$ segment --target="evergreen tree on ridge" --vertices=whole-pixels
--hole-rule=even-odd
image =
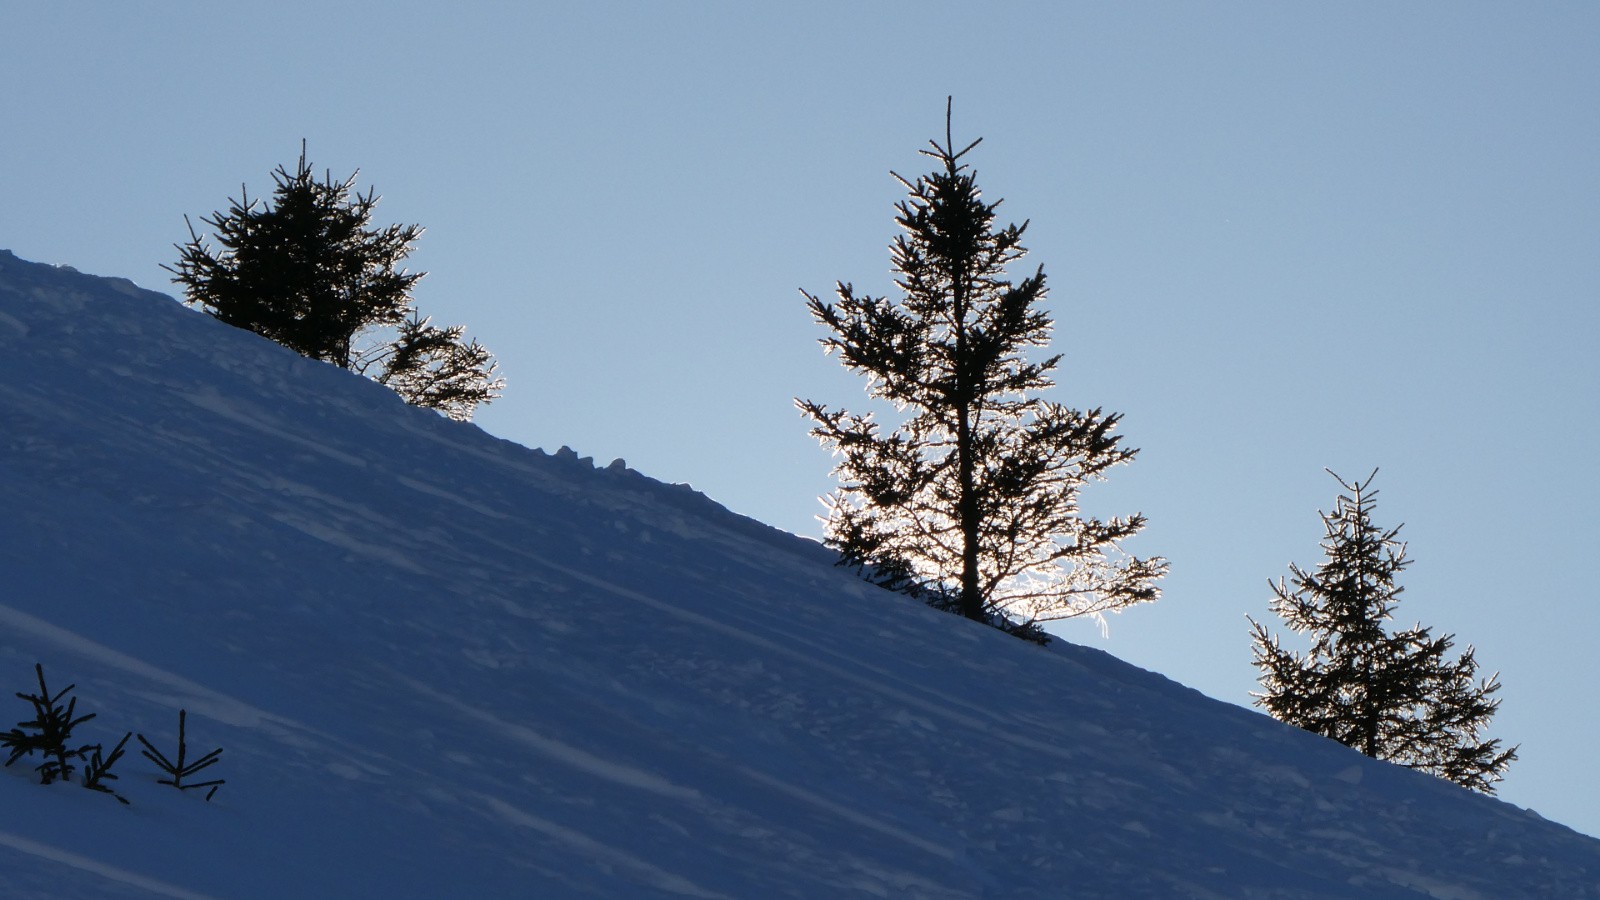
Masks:
[[[828,500],[827,541],[841,552],[842,562],[869,569],[881,583],[923,596],[972,619],[1037,636],[1039,622],[1082,615],[1096,616],[1159,597],[1155,581],[1167,570],[1165,559],[1129,557],[1119,545],[1144,527],[1142,514],[1103,521],[1083,514],[1077,505],[1080,488],[1136,455],[1113,432],[1121,416],[1097,408],[1084,412],[1038,398],[1061,356],[1030,362],[1026,351],[1047,345],[1053,324],[1041,307],[1046,292],[1043,268],[1013,285],[1005,268],[1023,257],[1023,225],[994,226],[996,203],[984,203],[973,171],[961,161],[982,139],[957,150],[953,144],[948,103],[945,142],[929,141],[937,169],[913,182],[894,175],[909,193],[896,207],[901,233],[890,247],[900,301],[868,296],[841,282],[833,304],[803,291],[814,319],[833,333],[820,342],[849,369],[866,377],[869,397],[892,404],[909,417],[899,428],[885,435],[872,415],[856,415],[802,399],[795,403],[814,424],[812,433],[840,459],[834,472],[843,484]]]
[[[410,292],[425,273],[411,273],[400,267],[423,231],[419,225],[374,227],[371,221],[378,198],[374,191],[355,191],[356,172],[340,182],[327,173],[319,181],[307,161],[304,145],[295,171],[279,166],[272,174],[275,183],[271,203],[251,199],[245,189],[227,210],[200,220],[214,229],[220,249],[214,250],[189,223],[190,241],[176,246],[181,253],[176,266],[164,266],[185,289],[186,302],[231,325],[256,332],[307,357],[322,360],[365,375],[390,387],[409,403],[438,410],[451,418],[469,421],[477,406],[495,399],[503,386],[490,353],[475,342],[462,342],[462,326],[436,327],[417,315]]]
[[[1400,526],[1384,531],[1370,520],[1377,492],[1371,489],[1376,470],[1366,480],[1349,483],[1334,475],[1347,493],[1338,496],[1334,513],[1323,513],[1325,560],[1311,573],[1291,563],[1291,578],[1273,583],[1272,609],[1293,632],[1311,636],[1312,646],[1305,656],[1283,649],[1277,637],[1252,619],[1254,658],[1263,688],[1254,702],[1279,720],[1338,741],[1370,757],[1396,762],[1489,794],[1516,756],[1516,747],[1502,750],[1498,739],[1484,740],[1481,733],[1498,707],[1498,673],[1475,683],[1477,665],[1470,645],[1453,662],[1445,658],[1455,642],[1453,634],[1435,638],[1421,625],[1390,634],[1386,629],[1403,590],[1395,578],[1408,564],[1405,544],[1397,540]]]

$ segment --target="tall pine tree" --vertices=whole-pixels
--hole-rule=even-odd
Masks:
[[[827,538],[847,563],[869,568],[890,585],[941,600],[966,617],[1037,634],[1037,622],[1110,611],[1159,597],[1155,581],[1167,570],[1164,559],[1128,557],[1118,545],[1144,527],[1143,515],[1100,521],[1079,511],[1080,488],[1135,456],[1113,433],[1120,416],[1097,408],[1084,412],[1039,398],[1061,356],[1030,362],[1026,351],[1047,345],[1053,323],[1042,308],[1046,282],[1042,268],[1013,285],[1005,268],[1023,257],[1023,225],[994,226],[997,203],[984,203],[973,171],[960,161],[982,140],[954,149],[947,106],[946,140],[920,152],[938,162],[937,169],[913,182],[894,176],[909,192],[896,208],[901,233],[891,245],[900,301],[859,294],[848,283],[838,283],[835,304],[805,293],[812,316],[833,333],[821,343],[849,369],[866,377],[869,396],[892,404],[909,416],[899,428],[884,435],[871,414],[857,415],[806,400],[796,404],[816,424],[811,433],[840,457],[835,473],[843,485],[829,500]]]
[[[436,409],[455,419],[470,419],[476,406],[498,396],[504,382],[494,377],[495,362],[477,342],[462,343],[462,327],[437,328],[418,318],[410,293],[424,274],[399,268],[423,231],[418,225],[374,227],[371,220],[379,197],[354,190],[355,174],[342,181],[314,175],[303,146],[297,168],[292,173],[281,165],[272,174],[275,183],[270,203],[251,199],[246,191],[226,209],[200,221],[214,229],[220,249],[214,249],[189,226],[190,241],[176,246],[181,254],[176,266],[165,266],[185,289],[186,301],[230,325],[255,332],[307,356],[359,372],[391,387],[410,404]]]
[[[1278,638],[1252,619],[1255,659],[1263,688],[1254,701],[1279,720],[1334,739],[1369,756],[1425,771],[1488,794],[1516,756],[1516,747],[1502,750],[1498,739],[1483,740],[1481,733],[1498,707],[1498,674],[1476,683],[1477,664],[1470,646],[1453,662],[1446,658],[1455,636],[1434,637],[1421,625],[1391,634],[1386,629],[1403,590],[1395,579],[1408,564],[1405,544],[1396,540],[1401,526],[1384,531],[1370,520],[1377,492],[1371,489],[1376,470],[1366,480],[1348,483],[1334,475],[1346,492],[1338,496],[1334,513],[1323,513],[1326,558],[1313,574],[1291,563],[1291,580],[1274,582],[1272,609],[1293,632],[1311,636],[1311,649],[1305,656],[1283,649]]]

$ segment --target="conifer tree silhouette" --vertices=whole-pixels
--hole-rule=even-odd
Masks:
[[[1311,573],[1291,563],[1289,582],[1274,582],[1272,608],[1292,632],[1311,636],[1311,650],[1303,656],[1283,648],[1277,637],[1251,618],[1255,661],[1263,688],[1254,701],[1275,718],[1338,741],[1371,757],[1393,761],[1489,794],[1516,756],[1516,747],[1502,750],[1498,739],[1484,740],[1480,734],[1498,707],[1498,674],[1475,683],[1477,666],[1471,646],[1452,662],[1446,658],[1455,636],[1435,637],[1421,624],[1392,634],[1386,629],[1403,590],[1395,579],[1408,564],[1405,544],[1397,540],[1400,525],[1385,531],[1372,523],[1376,469],[1366,480],[1349,483],[1334,475],[1346,492],[1338,496],[1333,513],[1323,513],[1325,560]]]
[[[455,420],[470,420],[477,406],[497,398],[504,385],[491,354],[475,341],[464,343],[462,326],[434,327],[418,317],[410,292],[423,275],[400,268],[424,230],[418,225],[373,226],[372,219],[379,196],[354,190],[356,173],[341,181],[326,173],[319,181],[307,160],[304,145],[295,171],[280,165],[272,174],[275,183],[270,203],[250,198],[246,190],[224,210],[200,220],[216,231],[217,250],[199,235],[188,218],[190,240],[176,247],[181,253],[175,266],[164,266],[185,289],[186,302],[229,324],[255,332],[305,355],[363,374],[390,387],[410,404],[436,409]]]
[[[832,304],[803,291],[814,319],[832,332],[820,342],[849,369],[866,377],[869,396],[892,404],[909,418],[886,435],[871,414],[857,415],[803,399],[795,403],[814,424],[812,434],[835,453],[841,487],[828,500],[827,540],[848,564],[864,567],[881,583],[924,597],[969,618],[1036,635],[1038,622],[1106,612],[1157,599],[1166,560],[1127,556],[1119,545],[1145,527],[1143,515],[1102,520],[1083,514],[1077,505],[1080,490],[1136,455],[1113,433],[1121,416],[1098,409],[1082,411],[1039,398],[1061,356],[1031,362],[1026,352],[1047,345],[1053,324],[1041,305],[1046,293],[1043,268],[1013,284],[1004,270],[1024,256],[1023,225],[995,226],[996,203],[983,201],[974,173],[963,161],[982,139],[958,149],[952,140],[948,100],[945,142],[929,141],[936,170],[913,181],[894,175],[909,195],[895,207],[902,232],[891,245],[901,300],[868,296],[841,281]]]

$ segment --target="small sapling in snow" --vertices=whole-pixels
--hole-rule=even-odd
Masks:
[[[207,753],[192,762],[187,762],[186,729],[186,710],[179,709],[178,749],[175,763],[160,752],[141,734],[137,735],[138,740],[146,749],[141,753],[172,777],[158,780],[158,783],[171,785],[180,790],[210,788],[205,798],[208,802],[226,780],[220,779],[198,782],[184,783],[183,779],[193,775],[217,762],[223,750],[218,748]]]
[[[124,754],[124,746],[133,733],[129,732],[119,741],[108,756],[102,756],[102,748],[98,744],[93,746],[91,755],[86,762],[84,775],[82,783],[85,788],[109,794],[125,805],[130,805],[128,800],[104,783],[118,778],[110,770]]]
[[[43,785],[58,780],[68,780],[73,770],[72,759],[87,760],[91,751],[98,751],[99,745],[88,744],[75,748],[70,745],[73,728],[95,717],[93,713],[75,717],[76,698],[69,699],[63,708],[61,701],[76,687],[73,683],[54,695],[47,688],[41,664],[35,665],[40,690],[37,695],[16,692],[17,697],[28,702],[34,707],[35,717],[30,721],[19,722],[17,727],[0,736],[0,748],[11,750],[4,765],[8,767],[24,755],[30,756],[37,750],[45,759],[37,768]]]

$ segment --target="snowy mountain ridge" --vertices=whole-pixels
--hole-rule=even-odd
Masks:
[[[537,896],[542,897],[1600,897],[1600,843],[1512,806],[1358,754],[1080,646],[1037,647],[861,584],[818,547],[627,469],[523,448],[401,402],[384,388],[293,353],[126,282],[23,261],[0,250],[0,694],[16,722],[37,661],[56,686],[76,682],[85,739],[113,743],[126,730],[171,738],[184,708],[193,747],[225,749],[215,774],[228,780],[212,802],[162,786],[144,759],[124,758],[117,786],[132,806],[68,785],[39,786],[25,762],[0,771],[0,891],[9,897]]]

